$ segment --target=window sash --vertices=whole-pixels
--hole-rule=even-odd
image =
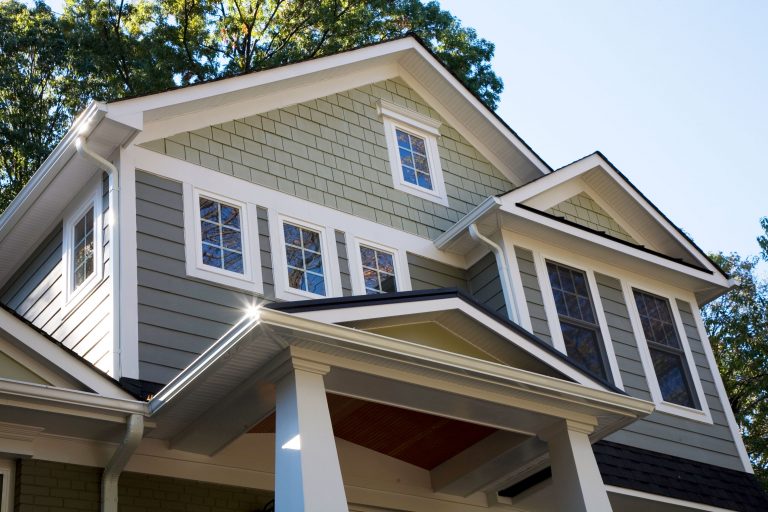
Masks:
[[[199,246],[201,253],[201,260],[203,264],[223,271],[245,275],[245,255],[242,217],[243,213],[240,207],[201,195],[198,200],[198,220],[200,227],[200,235]]]
[[[73,257],[71,258],[72,286],[72,291],[76,290],[92,276],[96,272],[95,265],[95,210],[93,204],[71,227],[73,235],[71,249]],[[83,234],[78,234],[79,230]]]
[[[373,294],[395,292],[398,290],[395,263],[395,254],[387,251],[361,244],[359,248],[363,278],[363,284],[366,294]],[[381,256],[389,257],[390,263],[391,271],[381,267]],[[373,266],[366,264],[365,250],[373,252]],[[370,286],[372,280],[369,277],[375,278],[375,286]]]
[[[327,288],[325,280],[325,270],[323,250],[323,234],[319,231],[286,221],[282,225],[287,282],[289,288],[321,296],[327,296]],[[291,228],[297,231],[298,236],[294,235],[289,239],[288,233]]]

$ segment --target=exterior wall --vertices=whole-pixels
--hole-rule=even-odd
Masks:
[[[561,217],[580,225],[604,232],[612,236],[631,243],[637,243],[637,241],[624,229],[601,207],[587,194],[583,192],[547,210],[547,213]]]
[[[104,371],[109,373],[113,371],[111,278],[110,247],[108,219],[108,179],[105,173],[103,177],[102,210],[102,235],[103,265],[102,280],[76,307],[69,310],[64,309],[65,280],[62,247],[63,227],[60,222],[0,291],[0,302],[12,309],[29,321]]]
[[[438,262],[410,253],[407,255],[412,287],[413,290],[420,290],[440,288],[457,288],[468,293],[467,275],[466,271],[443,263]]]
[[[547,320],[542,294],[539,284],[536,269],[534,264],[533,255],[530,250],[515,246],[515,252],[523,286],[523,290],[527,304],[532,326],[533,334],[552,345],[552,341]]]
[[[126,512],[147,512],[161,510],[194,510],[200,512],[256,512],[274,497],[272,492],[143,474],[124,472],[119,479],[119,510]],[[101,468],[57,463],[32,459],[20,459],[17,464],[15,494],[15,512],[33,512],[100,511],[100,492]]]
[[[491,253],[489,253],[467,270],[467,275],[469,291],[476,301],[498,314],[506,318],[507,317],[506,308],[501,282],[499,276],[495,256]]]
[[[658,411],[610,436],[607,440],[738,470],[743,468],[718,395],[689,304],[682,302],[670,304],[677,307],[682,318],[712,418],[712,424]],[[621,284],[618,278],[596,272],[595,276],[610,338],[625,391],[630,395],[646,400],[652,400],[646,375],[641,360]],[[544,308],[533,262],[533,253],[528,249],[515,247],[528,305],[535,331],[537,325],[546,325],[546,312]]]
[[[335,240],[339,262],[339,266],[342,288],[342,292],[344,296],[349,296],[353,295],[348,255],[345,234],[341,231],[335,230]]]
[[[439,120],[440,116],[400,79],[373,84],[300,104],[147,143],[146,148],[271,188],[401,230],[433,239],[487,197],[510,190],[514,187],[452,127],[443,123],[438,140],[439,152],[449,200],[449,208],[397,190],[393,186],[383,124],[376,111],[377,102],[381,99],[397,104]]]

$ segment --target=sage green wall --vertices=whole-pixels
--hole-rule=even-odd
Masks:
[[[558,216],[575,223],[593,229],[604,232],[616,238],[632,243],[638,242],[623,228],[601,207],[587,194],[583,192],[547,210],[547,213]]]
[[[444,123],[440,129],[438,144],[449,203],[448,207],[419,198],[393,188],[383,124],[375,109],[380,98],[440,120],[439,115],[399,78],[366,86],[273,111],[189,132],[144,144],[149,149],[268,187],[376,222],[431,239],[437,236],[487,197],[510,190],[514,187],[452,127]]]

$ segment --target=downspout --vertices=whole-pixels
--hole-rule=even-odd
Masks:
[[[103,472],[101,484],[101,512],[118,512],[118,483],[119,477],[126,465],[141,441],[143,436],[144,426],[144,420],[142,414],[131,414],[128,419],[125,436],[122,442],[115,451]]]
[[[475,222],[468,226],[468,232],[472,239],[488,246],[495,256],[499,276],[500,276],[502,290],[508,317],[512,322],[520,324],[520,316],[517,307],[517,303],[515,299],[511,276],[502,247],[480,233]]]
[[[116,166],[88,148],[85,138],[81,136],[76,139],[75,143],[78,153],[82,156],[92,161],[101,169],[107,172],[109,179],[109,190],[108,195],[110,218],[110,242],[111,252],[110,256],[112,271],[112,281],[113,285],[112,294],[113,341],[113,349],[115,353],[116,363],[114,367],[114,377],[118,378],[122,376],[119,303],[120,293],[120,232],[118,224],[119,195],[118,172]]]

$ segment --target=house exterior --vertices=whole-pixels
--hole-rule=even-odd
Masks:
[[[0,220],[0,477],[0,512],[61,510],[360,511],[558,510],[603,511],[766,510],[768,502],[752,473],[699,313],[700,306],[727,291],[732,281],[599,152],[554,171],[505,124],[474,97],[414,38],[408,37],[339,54],[195,86],[88,107]]]

